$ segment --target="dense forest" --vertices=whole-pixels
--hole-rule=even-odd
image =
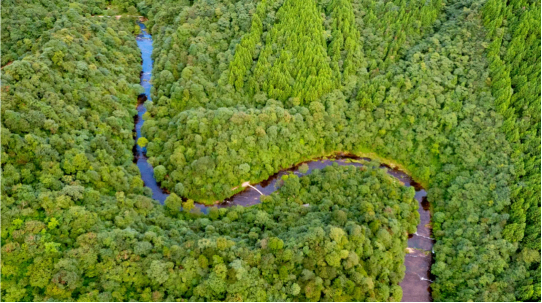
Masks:
[[[302,177],[284,176],[276,193],[261,197],[261,204],[249,207],[210,208],[208,215],[198,211],[193,202],[212,204],[242,191],[242,182],[260,183],[281,170],[308,160],[344,152],[399,166],[427,189],[432,215],[434,246],[431,292],[436,301],[539,301],[541,297],[540,79],[540,2],[527,0],[267,0],[19,1],[9,0],[2,3],[2,85],[1,89],[2,195],[2,301],[167,301],[174,300],[219,301],[401,301],[407,235],[415,232],[419,216],[413,190],[390,177],[373,162],[363,168],[331,166]],[[163,206],[152,199],[133,160],[135,106],[139,92],[140,54],[135,41],[137,15],[143,15],[154,38],[152,102],[148,101],[143,129],[149,161],[154,167],[156,180],[171,193]]]
[[[282,3],[262,1],[256,4],[241,1],[229,6],[200,1],[188,6],[165,4],[150,11],[152,29],[156,39],[154,83],[154,99],[144,131],[149,140],[150,162],[165,169],[163,185],[180,195],[202,201],[212,202],[232,195],[243,181],[260,182],[281,169],[312,158],[344,151],[359,155],[368,155],[399,164],[429,188],[429,197],[433,211],[433,232],[436,237],[433,294],[435,300],[527,300],[540,298],[540,71],[540,4],[535,2],[511,1],[507,7],[501,1],[391,1],[308,1],[301,10],[295,1],[286,0]],[[250,25],[244,20],[246,10],[254,12]]]

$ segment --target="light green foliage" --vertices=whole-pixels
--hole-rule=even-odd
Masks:
[[[289,98],[295,98],[294,105],[304,105],[317,100],[321,96],[331,91],[334,85],[334,80],[327,55],[323,33],[322,18],[315,1],[311,0],[285,0],[282,6],[277,12],[278,23],[273,26],[267,37],[257,63],[254,68],[253,80],[248,79],[249,85],[258,85],[248,89],[256,93],[260,91],[266,92],[269,98],[285,101]]]
[[[230,66],[238,66],[232,69],[232,78],[245,76],[242,70],[245,60],[251,60],[252,45],[259,38],[255,33],[253,38],[246,37],[240,48],[240,53],[234,63],[234,51],[244,34],[259,26],[257,20],[251,20],[251,14],[257,11],[264,17],[265,5],[248,0],[243,0],[236,3],[224,2],[194,1],[193,5],[189,5],[188,1],[154,1],[149,16],[148,28],[152,29],[153,39],[153,48],[162,50],[154,55],[153,92],[154,106],[161,117],[171,117],[183,110],[202,106],[210,106],[233,102],[233,98],[238,101],[234,87],[229,84]],[[167,119],[156,121],[146,121],[147,125],[167,123]],[[262,20],[262,26],[266,26],[270,21]]]
[[[331,40],[328,46],[328,54],[332,60],[331,65],[337,77],[342,78],[342,83],[347,93],[355,88],[357,82],[363,79],[366,72],[366,68],[360,41],[360,34],[356,25],[356,19],[351,1],[347,0],[333,0],[328,5],[327,10],[329,15],[328,19],[331,24]]]
[[[499,1],[460,0],[456,1],[341,1],[307,2],[308,10],[298,18],[309,18],[313,24],[290,24],[295,5],[287,1],[278,9],[266,1],[264,11],[275,11],[263,18],[243,36],[254,45],[254,50],[241,56],[230,68],[243,66],[243,84],[235,85],[241,78],[231,69],[227,74],[217,69],[214,91],[221,94],[207,94],[208,101],[183,107],[184,111],[171,112],[162,104],[149,109],[152,118],[143,130],[157,146],[150,154],[169,171],[181,172],[162,183],[167,189],[183,182],[185,196],[199,200],[217,200],[233,195],[232,189],[248,179],[254,183],[267,178],[280,170],[310,159],[339,151],[361,154],[370,152],[401,164],[417,179],[427,185],[432,209],[438,216],[433,224],[436,263],[446,265],[434,267],[433,297],[438,300],[460,300],[498,301],[537,297],[539,286],[538,262],[528,257],[539,241],[539,130],[539,64],[538,4],[510,3],[509,8]],[[309,55],[315,55],[309,68],[331,70],[332,88],[317,94],[319,98],[303,100],[293,93],[282,94],[285,88],[296,86],[294,81],[280,82],[300,60],[291,51],[290,64],[281,64],[282,49],[296,50],[296,39],[315,34],[322,28],[326,57],[314,46]],[[249,80],[258,76],[261,83],[273,84],[263,89]],[[247,176],[240,176],[240,164],[251,165]],[[183,67],[187,75],[194,76],[195,65]],[[161,59],[174,53],[164,46]],[[368,225],[376,231],[381,222],[373,221]],[[380,233],[382,245],[388,244],[387,235]],[[322,67],[320,59],[327,57],[328,67]],[[319,289],[320,285],[315,280],[309,289]],[[472,252],[477,258],[465,258],[466,252]],[[279,73],[271,73],[275,67],[283,66]],[[319,36],[309,45],[319,45]],[[396,289],[390,288],[386,292],[397,294]],[[274,49],[270,41],[281,46]]]
[[[174,214],[181,210],[181,208],[183,205],[182,199],[174,193],[171,193],[166,199],[164,203],[167,208]]]
[[[2,25],[2,51],[1,49],[2,58],[1,65],[3,66],[10,62],[23,58],[27,52],[35,52],[41,47],[40,43],[36,43],[36,40],[44,39],[48,40],[48,31],[53,28],[57,20],[62,18],[70,8],[82,15],[87,14],[101,14],[106,4],[104,0],[84,0],[77,3],[70,3],[64,0],[38,1],[20,1],[8,0],[2,2]]]
[[[157,182],[159,182],[163,181],[166,176],[167,172],[165,167],[161,165],[154,168],[154,178],[155,178]]]
[[[267,6],[267,0],[264,0],[257,4],[257,12],[252,17],[250,32],[244,36],[238,45],[236,45],[234,59],[231,61],[229,69],[230,70],[229,79],[230,84],[235,86],[235,88],[239,91],[243,88],[246,75],[252,65],[254,56],[256,55],[256,45],[261,43],[261,36],[263,33],[263,25],[262,21],[265,17]]]
[[[73,292],[109,266],[104,263],[98,265],[98,253],[88,248],[98,242],[97,234],[104,231],[102,241],[113,245],[105,229],[125,228],[134,223],[133,214],[137,208],[140,213],[148,212],[152,205],[151,199],[141,195],[145,192],[137,168],[132,162],[134,101],[138,91],[139,56],[134,39],[125,29],[125,24],[115,20],[83,17],[80,4],[55,7],[55,3],[43,3],[51,12],[40,12],[33,15],[4,17],[8,11],[15,13],[19,10],[8,3],[2,3],[2,27],[7,26],[9,38],[2,32],[3,58],[14,56],[12,44],[19,45],[16,35],[31,18],[44,18],[32,24],[31,28],[39,31],[39,37],[29,31],[26,36],[32,40],[32,49],[18,48],[19,55],[25,53],[24,58],[2,68],[2,239],[2,299],[7,301],[76,300]],[[18,18],[20,27],[15,31],[13,21]],[[55,15],[54,19],[45,18],[41,13]],[[119,208],[125,208],[128,212],[120,213]],[[106,217],[108,221],[107,227],[102,219]],[[88,297],[94,301],[99,297]]]
[[[211,209],[208,216],[179,213],[181,199],[173,193],[166,200],[166,210],[143,196],[117,194],[117,205],[108,200],[95,201],[94,206],[109,211],[97,213],[93,221],[80,217],[89,212],[79,205],[71,212],[79,218],[76,222],[87,224],[82,232],[68,237],[75,243],[69,247],[57,242],[65,238],[61,231],[41,232],[45,225],[38,221],[14,224],[9,236],[15,241],[3,247],[4,292],[13,299],[52,300],[77,300],[96,301],[108,296],[122,300],[149,300],[147,292],[158,299],[167,293],[167,300],[231,300],[255,301],[259,300],[306,301],[310,298],[331,301],[359,301],[392,298],[390,292],[383,290],[395,287],[405,274],[403,265],[408,230],[418,223],[417,203],[410,194],[411,188],[406,188],[376,167],[363,170],[352,167],[331,166],[301,178],[294,176],[275,193],[264,199],[268,202],[248,208]],[[385,233],[394,240],[394,246],[385,247],[379,244],[367,224],[377,219],[395,226],[393,235],[386,232],[392,226],[384,222],[376,234]],[[15,278],[7,274],[13,266],[12,262],[27,258],[30,262],[31,276]],[[17,241],[23,235],[46,238],[48,242],[38,244],[33,248],[22,248]],[[366,218],[358,206],[361,202],[373,205],[375,217]],[[387,197],[390,190],[410,195],[411,200]],[[330,209],[348,214],[348,219],[338,222],[331,214]],[[371,193],[361,193],[359,183],[380,189]],[[366,255],[359,247],[374,247],[375,255]],[[262,226],[257,217],[266,217],[268,224]],[[310,202],[311,208],[303,207],[299,201]],[[377,287],[364,287],[369,280]],[[131,290],[133,284],[142,289],[136,292]],[[64,224],[68,224],[66,216],[59,216]],[[269,220],[278,213],[281,220]],[[34,292],[25,294],[25,286]],[[193,200],[182,204],[185,209]],[[250,236],[248,230],[257,235]],[[125,222],[120,228],[119,221]]]
[[[505,120],[502,127],[513,148],[512,159],[516,171],[514,184],[511,188],[511,223],[504,228],[503,237],[508,240],[520,243],[516,259],[511,267],[522,272],[525,267],[528,272],[521,284],[514,292],[519,300],[530,300],[539,301],[541,292],[541,279],[540,258],[532,259],[526,256],[536,252],[540,256],[540,200],[540,122],[540,88],[541,74],[539,66],[540,62],[540,4],[527,1],[512,1],[505,3],[491,0],[486,2],[483,8],[484,23],[491,41],[487,54],[490,65],[491,87],[497,109]]]
[[[8,301],[172,301],[176,300],[279,301],[377,301],[400,300],[406,233],[414,233],[417,214],[412,191],[397,185],[377,169],[360,170],[332,167],[301,178],[291,175],[282,179],[280,191],[262,198],[262,204],[249,208],[211,209],[208,216],[201,216],[193,201],[215,201],[231,196],[244,181],[255,183],[297,163],[342,151],[361,155],[371,153],[401,164],[426,187],[433,216],[434,255],[432,297],[444,301],[497,301],[540,300],[540,3],[529,1],[433,0],[215,1],[113,1],[114,10],[105,10],[105,1],[17,3],[5,1],[2,8],[2,66],[2,88],[2,299]],[[147,25],[154,37],[152,98],[142,131],[157,181],[172,192],[163,208],[150,198],[132,161],[134,107],[138,90],[139,55],[132,35],[134,23],[91,15],[135,11],[150,17]]]
[[[148,141],[145,137],[141,137],[137,140],[137,144],[141,147],[146,147],[147,143],[148,145]]]

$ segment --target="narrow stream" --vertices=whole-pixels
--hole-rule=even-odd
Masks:
[[[143,136],[141,134],[141,129],[144,122],[143,116],[147,111],[147,110],[144,104],[145,101],[151,101],[151,95],[150,93],[152,85],[150,82],[152,69],[153,65],[153,61],[151,57],[153,49],[151,36],[143,23],[138,22],[141,32],[136,38],[137,44],[141,51],[142,57],[142,69],[140,77],[141,81],[140,84],[143,86],[145,93],[139,96],[137,106],[138,115],[134,117],[136,141]],[[146,155],[146,148],[142,148],[136,143],[133,148],[134,160],[140,171],[144,184],[152,190],[152,198],[163,203],[168,195],[165,191],[163,191],[157,183],[154,177],[153,167],[148,163],[148,159]]]
[[[400,284],[403,290],[403,296],[402,301],[416,302],[423,301],[432,301],[430,289],[431,280],[430,269],[432,262],[432,249],[434,241],[431,237],[429,204],[426,198],[427,194],[423,188],[404,172],[382,165],[381,169],[386,169],[389,174],[408,186],[413,186],[416,191],[415,197],[419,204],[420,222],[414,235],[409,235],[408,246],[408,253],[405,257],[406,270],[404,279]],[[350,161],[351,159],[362,160],[371,160],[347,155],[338,155],[333,159],[323,159],[306,162],[310,169],[304,174],[297,169],[302,163],[278,173],[266,180],[235,195],[225,200],[216,206],[220,208],[237,205],[248,206],[260,203],[260,192],[267,196],[276,190],[276,184],[283,175],[293,173],[300,176],[308,174],[315,169],[321,169],[334,163],[341,165],[352,165],[360,167],[364,164]],[[137,44],[141,51],[143,59],[141,77],[141,83],[146,93],[139,96],[137,105],[138,115],[134,117],[136,140],[141,137],[141,128],[144,122],[143,115],[147,111],[144,102],[151,99],[150,92],[152,86],[150,82],[153,62],[151,58],[152,50],[152,38],[144,24],[139,23],[141,34],[137,36]],[[142,148],[136,144],[133,149],[135,162],[139,168],[144,184],[152,190],[152,198],[163,204],[168,195],[155,180],[152,166],[147,162],[146,148]],[[206,213],[208,206],[195,204],[201,211]]]

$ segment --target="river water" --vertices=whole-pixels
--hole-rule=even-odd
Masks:
[[[137,44],[141,51],[142,57],[142,70],[140,78],[141,80],[140,84],[144,87],[144,93],[138,97],[137,109],[138,115],[134,117],[135,126],[136,140],[142,137],[141,130],[144,121],[143,116],[147,111],[144,102],[147,101],[151,101],[151,95],[150,93],[152,85],[150,82],[152,69],[153,65],[153,61],[151,57],[153,49],[151,36],[143,23],[139,23],[141,33],[136,37]],[[146,187],[149,187],[152,191],[152,198],[157,200],[163,203],[167,197],[167,193],[160,188],[154,177],[153,167],[148,162],[146,154],[146,148],[140,146],[136,143],[133,149],[134,155],[134,159],[141,173],[142,180],[143,180]]]
[[[416,191],[415,197],[419,204],[420,222],[414,235],[409,235],[408,246],[408,252],[405,257],[406,270],[404,279],[400,284],[403,290],[403,296],[402,301],[413,302],[431,301],[430,285],[431,281],[430,269],[432,262],[432,249],[434,241],[431,237],[429,204],[426,199],[427,193],[423,188],[404,172],[382,165],[381,169],[386,169],[387,173],[399,180],[407,186],[413,186]],[[150,82],[153,62],[151,56],[153,48],[152,39],[144,24],[139,23],[141,33],[136,39],[142,54],[143,61],[142,65],[141,80],[145,93],[139,96],[137,105],[138,115],[134,117],[136,140],[141,137],[141,128],[144,122],[143,116],[146,112],[145,101],[151,101],[150,91],[152,86]],[[283,175],[293,173],[299,176],[305,175],[298,170],[301,163],[294,167],[281,171],[268,179],[252,187],[248,186],[241,192],[223,201],[217,207],[228,207],[236,205],[249,206],[259,203],[261,194],[268,195],[276,190],[276,183]],[[135,162],[139,168],[144,185],[152,190],[152,198],[163,204],[169,194],[161,188],[154,178],[153,168],[148,162],[145,149],[136,144],[133,149]],[[310,169],[304,174],[308,174],[315,169],[321,169],[334,163],[341,165],[352,165],[360,167],[364,164],[350,160],[370,160],[344,154],[338,154],[332,159],[318,159],[311,161],[305,162]],[[208,206],[201,204],[195,204],[202,212],[206,213]]]

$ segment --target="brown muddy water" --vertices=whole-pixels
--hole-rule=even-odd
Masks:
[[[409,236],[407,252],[405,259],[406,270],[404,279],[400,284],[403,290],[402,302],[423,302],[432,301],[430,286],[432,279],[430,272],[432,261],[432,249],[434,241],[431,237],[429,204],[426,191],[408,175],[404,172],[382,164],[381,168],[386,170],[388,174],[399,180],[407,186],[413,186],[416,191],[415,197],[419,204],[420,221],[415,234]],[[301,173],[298,168],[302,163],[288,169],[283,170],[259,184],[248,186],[241,192],[215,205],[220,208],[229,207],[236,205],[249,206],[260,203],[261,194],[268,195],[277,190],[277,183],[283,175],[292,173],[301,176],[308,174],[315,169],[321,169],[334,163],[341,165],[353,165],[359,167],[364,165],[358,161],[354,162],[351,160],[363,160],[370,161],[370,159],[357,157],[350,155],[340,154],[331,159],[321,159],[305,162],[309,168],[305,174]],[[144,122],[143,115],[146,111],[145,101],[151,101],[150,92],[152,86],[150,82],[152,69],[152,37],[147,31],[145,25],[139,23],[141,34],[137,36],[137,44],[141,50],[143,59],[141,77],[141,84],[146,92],[139,96],[137,105],[138,115],[134,117],[135,126],[134,131],[136,140],[142,136],[141,129]],[[135,144],[133,149],[135,162],[139,168],[144,185],[152,190],[152,198],[163,204],[169,194],[159,186],[154,177],[153,167],[147,162],[146,149]],[[206,214],[208,206],[198,203],[194,205]]]

